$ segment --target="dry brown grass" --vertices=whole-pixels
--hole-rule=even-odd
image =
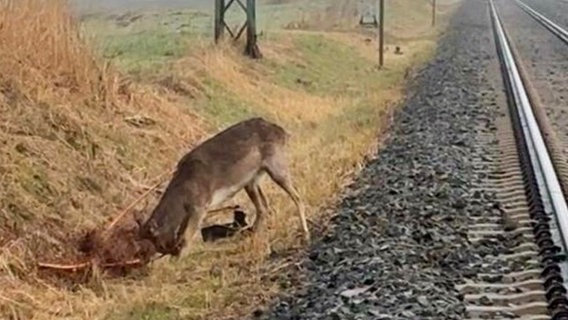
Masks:
[[[66,293],[49,287],[36,278],[34,264],[37,257],[56,259],[74,253],[70,235],[87,228],[102,224],[135,197],[141,185],[175,163],[175,159],[204,135],[204,124],[197,116],[155,93],[154,89],[130,83],[93,55],[80,38],[76,24],[67,11],[66,2],[57,0],[8,0],[0,2],[0,114],[0,247],[0,281],[3,285],[0,312],[29,319],[37,312],[30,308],[48,309]]]
[[[181,71],[177,75],[183,79],[196,72],[205,74],[223,84],[226,89],[250,105],[254,112],[260,112],[281,123],[297,120],[303,122],[317,122],[329,116],[336,115],[343,110],[337,106],[346,103],[343,97],[320,96],[312,95],[306,92],[290,89],[270,81],[266,81],[268,71],[262,65],[249,61],[242,57],[238,51],[231,47],[224,46],[216,48],[208,48],[187,58],[181,59],[176,63],[176,69]],[[270,46],[265,46],[265,54],[269,54],[269,59],[277,61],[278,57],[272,58],[271,53],[276,52],[270,50]]]
[[[210,107],[217,95],[228,94],[247,107],[246,114],[258,114],[279,122],[293,134],[290,153],[296,183],[308,204],[310,218],[316,220],[375,144],[378,132],[386,127],[394,103],[403,97],[403,76],[407,69],[425,60],[432,51],[435,38],[404,42],[405,55],[386,54],[388,70],[365,85],[355,86],[356,94],[341,92],[310,92],[309,88],[285,86],[274,73],[286,72],[288,65],[310,68],[309,52],[301,53],[295,40],[302,31],[288,32],[262,44],[266,62],[253,63],[240,55],[240,50],[198,44],[202,48],[175,62],[172,69],[159,77],[160,87],[131,83],[92,54],[78,34],[75,22],[70,19],[63,0],[3,0],[0,7],[0,315],[19,319],[222,319],[235,315],[237,318],[261,303],[268,302],[281,289],[274,278],[280,272],[283,260],[270,260],[260,252],[265,240],[282,256],[289,257],[301,238],[292,203],[278,190],[267,182],[267,193],[277,213],[270,217],[270,228],[267,239],[238,239],[213,245],[196,243],[190,249],[189,256],[178,261],[158,260],[145,277],[116,279],[95,275],[84,285],[56,285],[37,276],[34,264],[38,254],[54,260],[73,255],[69,235],[107,222],[142,191],[144,185],[153,184],[154,177],[170,169],[184,152],[211,128],[203,118],[211,115],[199,105]],[[305,33],[333,40],[337,45],[356,49],[369,70],[361,70],[361,78],[369,76],[375,59],[373,44],[365,41],[366,36],[345,29],[340,34],[320,30]],[[322,21],[330,21],[330,17],[347,17],[353,8],[342,4],[338,11],[328,11]],[[210,118],[210,122],[224,126],[230,123],[224,117]],[[343,74],[331,72],[321,76],[337,82]],[[250,209],[249,201],[240,196],[235,200]],[[191,110],[201,111],[201,117],[194,114],[184,104],[190,101]],[[213,79],[223,90],[210,87]],[[285,69],[275,71],[274,64]],[[225,106],[229,114],[233,105]],[[245,117],[244,113],[229,118]]]

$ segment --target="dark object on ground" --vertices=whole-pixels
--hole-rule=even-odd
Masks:
[[[234,221],[231,223],[220,225],[213,225],[202,229],[201,231],[202,237],[204,242],[213,242],[220,239],[234,236],[238,232],[243,229],[247,227],[246,214],[238,209],[234,211]]]
[[[401,47],[397,46],[395,47],[395,51],[394,53],[398,55],[402,55],[403,53],[400,48]]]

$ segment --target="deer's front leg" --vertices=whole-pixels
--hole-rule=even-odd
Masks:
[[[206,212],[205,208],[197,207],[186,207],[187,217],[180,226],[177,233],[178,243],[180,252],[177,253],[182,257],[184,257],[188,255],[189,250],[182,250],[186,245],[187,243],[191,243],[196,234],[200,232],[202,222],[205,216]]]

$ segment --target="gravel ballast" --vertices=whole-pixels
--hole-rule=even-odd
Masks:
[[[494,247],[475,248],[467,239],[468,215],[473,212],[488,211],[494,206],[488,196],[473,189],[485,178],[476,170],[475,159],[484,158],[484,147],[478,146],[477,135],[481,128],[491,129],[495,107],[485,103],[481,93],[487,85],[485,77],[490,62],[496,59],[486,1],[464,1],[455,14],[446,34],[441,41],[434,58],[414,79],[409,96],[395,118],[390,135],[376,158],[368,163],[354,182],[344,193],[344,197],[330,223],[332,227],[328,233],[314,242],[302,265],[303,273],[282,280],[299,284],[290,295],[282,297],[267,310],[258,310],[250,317],[260,319],[463,319],[466,305],[455,286],[483,271],[481,250],[499,250],[499,244],[489,245]]]

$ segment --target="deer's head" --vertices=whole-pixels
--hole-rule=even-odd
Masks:
[[[150,241],[154,246],[157,252],[177,256],[185,245],[185,240],[183,236],[179,238],[179,235],[174,228],[167,228],[167,226],[158,226],[157,221],[151,218],[146,223],[140,224],[139,235],[140,239],[145,239]]]

